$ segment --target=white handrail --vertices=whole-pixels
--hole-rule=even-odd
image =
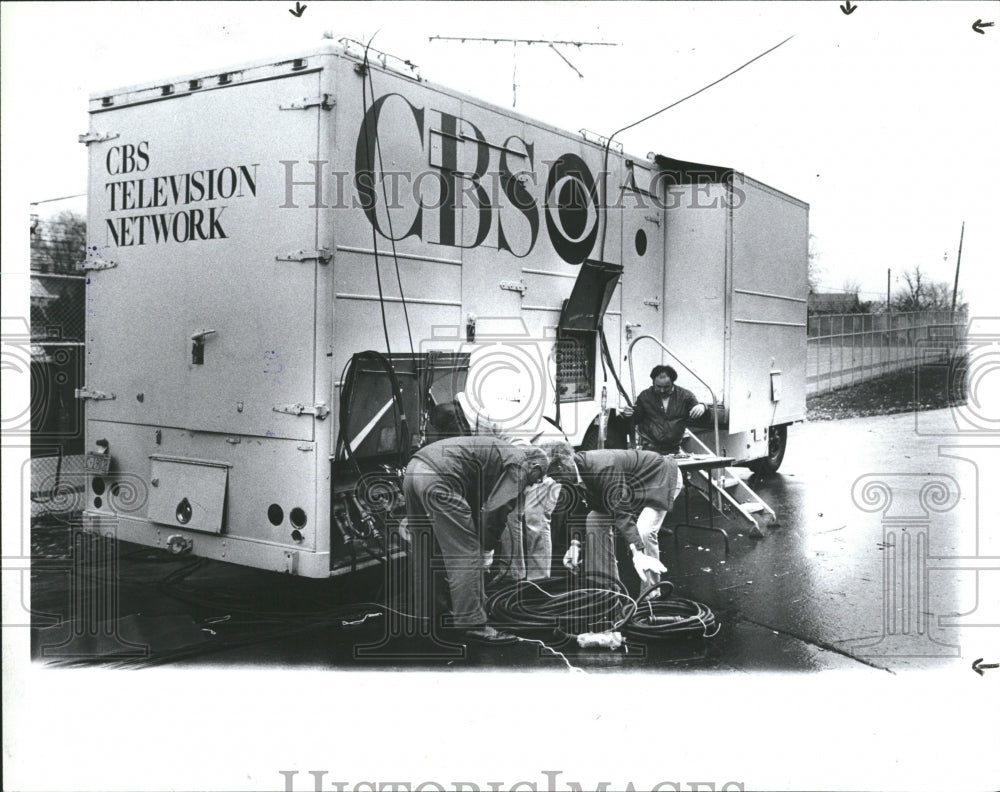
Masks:
[[[651,335],[643,335],[634,339],[628,347],[627,356],[630,372],[630,379],[633,399],[636,399],[636,390],[632,351],[633,347],[640,341],[646,339],[652,340],[665,352],[669,355],[707,389],[712,398],[712,404],[715,451],[716,456],[721,456],[720,447],[718,421],[718,403],[713,390],[695,371],[688,366],[671,350],[658,339]]]

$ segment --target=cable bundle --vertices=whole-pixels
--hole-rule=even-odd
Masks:
[[[567,589],[566,585],[551,578],[542,582],[546,588],[533,581],[522,581],[495,592],[488,598],[487,609],[492,623],[513,630],[550,630],[568,635],[596,632],[619,631],[629,637],[646,640],[660,640],[683,636],[714,637],[720,629],[713,612],[706,606],[693,600],[670,597],[674,585],[665,581],[650,588],[635,601],[623,591],[597,588]],[[651,592],[661,590],[660,599],[650,599]],[[553,593],[545,589],[564,590]]]
[[[550,630],[571,634],[610,630],[623,614],[623,601],[629,602],[628,594],[607,589],[592,588],[567,590],[553,594],[532,581],[520,581],[493,594],[487,599],[487,609],[492,623],[514,629],[533,630]],[[541,581],[553,589],[567,588],[556,579],[551,578]]]
[[[657,640],[685,635],[713,638],[720,629],[713,612],[704,604],[684,598],[670,597],[674,586],[665,580],[644,592],[627,611],[623,624],[619,627],[627,636],[640,639]],[[652,591],[665,589],[658,599],[648,599]]]

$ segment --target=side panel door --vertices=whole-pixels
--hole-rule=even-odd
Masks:
[[[631,163],[627,169],[625,185],[621,192],[622,214],[622,262],[624,266],[621,285],[623,294],[622,317],[624,328],[622,356],[626,355],[632,341],[643,335],[650,335],[661,340],[664,308],[664,212],[649,191],[652,172],[640,163]],[[634,372],[635,392],[631,393],[632,399],[649,384],[648,375],[652,367],[662,362],[663,354],[659,346],[649,340],[637,342],[629,361],[619,375],[625,388],[631,390],[631,378],[629,369]]]
[[[197,90],[93,114],[92,128],[117,133],[115,139],[90,145],[89,256],[96,263],[115,261],[116,267],[90,271],[87,299],[87,386],[116,395],[114,400],[90,402],[88,418],[204,431],[312,440],[313,418],[273,411],[275,406],[302,404],[311,408],[314,397],[315,301],[318,260],[277,260],[286,254],[317,249],[317,214],[309,205],[285,208],[285,160],[306,163],[318,157],[319,107],[285,110],[278,108],[319,93],[319,70],[223,87]]]
[[[805,415],[805,395],[807,287],[806,279],[808,234],[806,209],[803,204],[780,195],[765,186],[747,179],[741,186],[747,198],[733,209],[732,301],[731,349],[730,372],[735,396],[730,414],[730,431],[735,432],[803,419]]]

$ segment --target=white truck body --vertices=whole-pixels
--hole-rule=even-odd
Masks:
[[[93,95],[90,106],[88,251],[86,400],[89,483],[84,526],[127,540],[255,567],[320,578],[369,563],[348,552],[337,504],[358,485],[336,458],[342,374],[356,352],[385,349],[383,310],[393,358],[457,360],[470,352],[493,362],[473,374],[439,378],[430,389],[435,400],[450,398],[458,387],[505,390],[525,414],[555,416],[557,386],[561,427],[579,444],[599,413],[604,380],[596,332],[561,333],[578,318],[566,303],[587,261],[621,272],[600,316],[611,357],[626,388],[628,338],[640,332],[659,337],[709,384],[724,407],[723,451],[746,463],[767,453],[767,430],[805,418],[807,205],[730,171],[694,184],[670,176],[673,161],[630,158],[610,150],[606,194],[602,180],[605,146],[433,85],[332,44],[285,61],[261,63]],[[375,387],[353,405],[348,440],[355,452],[377,454],[392,445],[393,400]],[[636,346],[634,363],[640,388],[654,363],[674,363],[652,344]],[[555,364],[556,334],[584,340],[579,360]],[[606,404],[612,412],[622,402],[609,372]],[[414,444],[419,441],[421,416],[410,414],[407,427]],[[680,383],[707,400],[707,394],[681,370]]]

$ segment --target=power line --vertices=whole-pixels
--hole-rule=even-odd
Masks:
[[[567,45],[579,47],[586,46],[621,46],[617,43],[610,42],[575,41],[540,39],[506,38],[455,36],[431,36],[428,41],[457,41],[461,42],[510,43],[557,45]]]
[[[616,131],[609,140],[626,131],[678,105],[716,85],[772,52],[789,41],[795,35],[793,35],[751,59],[732,71],[683,98],[668,105],[646,116],[631,124]]]
[[[607,180],[608,158],[612,142],[616,136],[679,105],[727,79],[753,63],[779,48],[793,38],[794,34],[781,42],[759,54],[723,76],[682,98],[641,118],[634,122],[614,132],[607,140],[604,147],[604,162],[601,175],[603,188],[606,218],[607,190]],[[604,255],[607,228],[606,220],[602,225],[600,252],[602,259]]]
[[[78,197],[83,197],[87,195],[87,193],[82,193],[78,194],[63,196],[54,198],[44,199],[37,201],[31,202],[30,205],[34,206],[45,203],[60,201]]]

